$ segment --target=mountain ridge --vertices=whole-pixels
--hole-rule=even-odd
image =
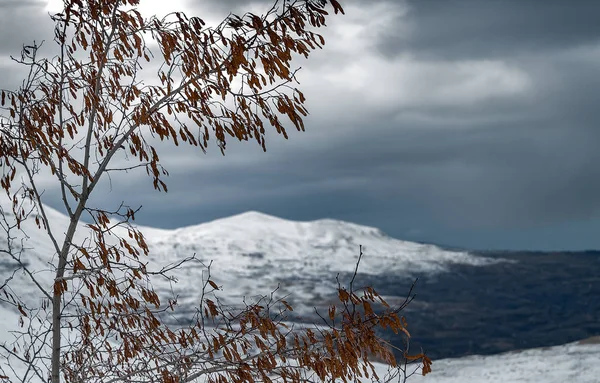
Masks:
[[[333,219],[322,219],[310,221],[292,221],[256,211],[250,211],[199,224],[168,230],[138,225],[150,248],[150,264],[159,267],[193,256],[197,259],[186,267],[178,277],[180,281],[177,292],[193,301],[197,296],[189,291],[194,291],[194,284],[206,274],[206,266],[212,262],[211,272],[214,278],[232,291],[227,297],[231,302],[246,296],[266,294],[279,285],[283,294],[298,295],[297,303],[307,299],[311,302],[325,293],[333,293],[337,285],[335,278],[336,274],[354,271],[361,245],[363,252],[360,268],[361,272],[367,274],[394,273],[411,278],[420,273],[443,273],[451,264],[469,264],[481,266],[499,261],[474,256],[466,252],[447,251],[432,245],[420,244],[390,237],[377,228]],[[38,230],[32,217],[21,225],[30,238],[23,237],[27,260],[31,261],[34,269],[45,268],[55,252],[53,246],[43,233]],[[44,205],[47,215],[51,216],[50,226],[60,238],[69,223],[68,217],[51,207]],[[81,223],[73,240],[76,243],[84,243],[91,230]],[[53,276],[49,272],[41,277],[46,285],[51,286]],[[25,277],[20,286],[25,291],[31,290]],[[0,278],[6,277],[8,271],[5,267],[0,273]],[[159,286],[159,290],[169,291],[170,286]],[[126,236],[126,231],[120,231],[121,235]],[[2,206],[11,202],[4,200]]]

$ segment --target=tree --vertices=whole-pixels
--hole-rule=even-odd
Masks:
[[[375,330],[380,327],[408,333],[397,308],[374,311],[372,304],[387,305],[371,287],[361,292],[339,287],[340,309],[333,306],[321,324],[300,329],[285,323],[286,312],[293,309],[282,299],[266,298],[237,310],[223,307],[214,296],[219,287],[209,276],[202,285],[203,298],[191,323],[174,329],[163,321],[163,312],[177,309],[176,298],[159,297],[150,284],[154,278],[169,278],[172,271],[195,259],[193,255],[173,265],[155,270],[143,260],[150,250],[141,231],[133,223],[137,210],[122,204],[111,211],[90,204],[97,186],[112,173],[145,168],[156,190],[167,192],[166,171],[161,165],[157,148],[161,141],[207,149],[211,135],[223,154],[228,140],[255,141],[266,151],[265,133],[268,126],[287,138],[285,118],[298,130],[304,130],[303,117],[307,115],[302,92],[294,87],[296,71],[291,68],[292,59],[322,47],[325,39],[313,30],[323,27],[330,6],[335,13],[344,12],[337,0],[276,1],[264,15],[229,15],[219,26],[207,27],[202,19],[176,12],[163,17],[143,18],[137,8],[140,0],[65,0],[62,12],[52,15],[57,56],[49,58],[39,58],[40,44],[25,45],[20,58],[14,59],[29,70],[19,90],[1,90],[0,141],[1,185],[12,202],[10,211],[2,209],[2,220],[7,242],[1,253],[16,265],[13,273],[24,273],[43,298],[36,304],[9,288],[12,276],[0,285],[3,305],[12,305],[20,314],[19,345],[1,345],[9,365],[1,375],[16,374],[21,381],[150,381],[183,382],[199,380],[244,382],[267,381],[298,382],[312,380],[350,379],[375,373],[370,361],[375,357],[397,366],[393,352]],[[23,235],[46,235],[52,244],[51,282],[47,283],[30,265],[24,253]],[[53,175],[69,220],[68,227],[54,228],[38,178],[46,173]],[[424,374],[431,363],[423,354],[404,358],[404,362],[422,361]],[[39,232],[20,234],[25,221],[34,220]],[[24,369],[7,370],[19,363]],[[81,229],[84,216],[90,223]]]

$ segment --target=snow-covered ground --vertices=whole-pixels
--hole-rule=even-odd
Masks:
[[[433,372],[425,376],[413,376],[410,381],[417,383],[577,383],[600,383],[600,341],[593,344],[584,344],[585,342],[575,342],[570,344],[552,347],[511,352],[489,356],[473,356],[456,359],[446,359],[433,362],[432,368]],[[381,365],[382,370],[385,371],[386,367]]]

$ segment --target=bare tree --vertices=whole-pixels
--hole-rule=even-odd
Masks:
[[[213,293],[220,287],[208,277],[201,287],[203,296],[192,322],[184,326],[171,327],[163,321],[165,311],[177,309],[175,297],[161,302],[151,283],[158,278],[171,278],[171,272],[187,262],[197,262],[193,256],[171,265],[155,268],[145,260],[150,250],[141,231],[133,223],[137,209],[122,205],[110,210],[91,205],[90,200],[100,183],[115,172],[145,169],[157,191],[168,191],[156,145],[163,141],[207,149],[211,135],[223,153],[229,139],[254,140],[266,151],[265,134],[269,126],[287,138],[285,117],[297,130],[304,130],[303,117],[307,115],[302,92],[294,87],[296,71],[291,68],[292,59],[322,47],[325,39],[314,30],[324,26],[328,8],[344,13],[337,0],[278,0],[263,14],[230,15],[218,25],[209,28],[202,19],[177,12],[165,16],[144,18],[138,10],[139,0],[64,0],[64,10],[52,16],[57,56],[49,58],[39,58],[39,44],[26,45],[17,61],[29,70],[19,90],[1,90],[0,141],[1,184],[12,204],[1,212],[1,226],[6,235],[0,254],[15,270],[0,285],[2,304],[15,306],[21,325],[12,344],[0,345],[8,361],[2,377],[17,376],[20,381],[85,382],[93,381],[236,382],[281,381],[286,382],[347,380],[376,373],[369,359],[375,357],[396,366],[391,346],[376,334],[376,327],[408,333],[397,308],[374,312],[370,303],[386,304],[371,287],[360,293],[340,287],[341,310],[331,306],[328,318],[313,326],[294,327],[284,319],[291,308],[285,301],[269,297],[236,310],[222,306]],[[56,227],[44,200],[40,177],[52,175],[69,219],[66,227]],[[52,248],[42,271],[27,257],[28,236],[46,235]],[[10,287],[16,273],[24,275],[40,295],[33,300]],[[425,374],[431,361],[421,354],[404,359],[423,362]],[[23,232],[24,224],[34,220],[38,232]]]

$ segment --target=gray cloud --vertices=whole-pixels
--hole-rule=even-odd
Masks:
[[[600,4],[593,0],[582,0],[575,3],[558,0],[549,0],[541,2],[536,0],[509,0],[505,1],[485,0],[451,0],[447,1],[425,0],[408,0],[409,10],[407,15],[397,20],[399,25],[406,24],[410,25],[410,35],[406,37],[396,33],[392,27],[380,44],[380,48],[389,55],[409,51],[436,56],[453,57],[502,57],[515,54],[537,52],[541,54],[545,51],[574,46],[597,41],[600,31],[600,25],[596,22]]]
[[[399,238],[478,248],[532,248],[543,249],[600,247],[600,151],[596,150],[600,137],[598,100],[600,96],[600,32],[595,17],[600,9],[598,2],[526,1],[477,1],[473,0],[392,2],[381,0],[368,7],[364,2],[348,2],[346,17],[331,20],[326,50],[299,64],[305,68],[300,77],[312,114],[307,120],[307,133],[292,133],[289,142],[269,134],[267,154],[253,144],[231,144],[224,158],[213,149],[206,156],[193,150],[177,151],[165,147],[162,155],[171,173],[167,195],[151,192],[151,182],[139,173],[113,176],[111,189],[107,182],[95,200],[100,204],[128,203],[145,205],[139,223],[169,228],[192,224],[248,210],[258,210],[292,219],[338,218],[375,226]],[[208,13],[226,13],[243,2],[229,1],[208,4]],[[57,193],[49,188],[48,201],[58,207]],[[0,53],[16,41],[0,40]],[[397,15],[382,21],[375,17],[391,14]],[[2,85],[7,81],[6,74],[0,74]]]
[[[26,0],[20,1],[0,0],[0,54],[3,58],[10,55],[19,57],[23,44],[29,44],[35,40],[39,43],[43,40],[52,40],[53,35],[49,34],[52,30],[52,25],[45,10],[46,4],[44,1]]]

